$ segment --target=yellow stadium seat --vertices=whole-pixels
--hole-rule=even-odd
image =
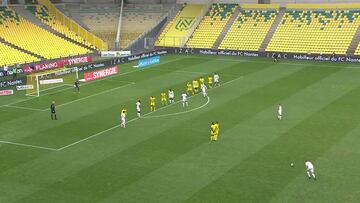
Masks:
[[[200,13],[204,7],[204,5],[194,4],[185,4],[184,6],[176,15],[167,25],[159,36],[155,43],[156,46],[162,46],[179,47],[182,43],[183,45],[185,37],[188,33],[188,29],[189,30],[193,27],[196,20],[196,18]]]
[[[50,59],[70,56],[75,55],[91,53],[91,50],[85,48],[77,45],[53,34],[35,25],[19,16],[14,11],[7,7],[0,7],[0,36],[7,41],[26,50],[28,50],[45,58]]]
[[[39,59],[21,51],[13,48],[2,43],[0,43],[0,66],[8,65],[21,64],[26,63],[39,61]]]
[[[318,9],[314,10],[290,10],[286,11],[267,48],[266,51],[277,51],[297,53],[311,53],[330,54],[334,53],[339,54],[345,54],[360,23],[360,19],[359,17],[360,11],[356,10],[343,10],[339,9],[333,10]]]
[[[219,49],[244,50],[249,50],[258,51],[264,39],[275,19],[278,12],[277,10],[258,10],[248,9],[246,10],[241,10],[236,20],[232,25],[226,36],[220,45]]]
[[[33,12],[36,16],[38,18],[45,24],[52,28],[54,30],[77,42],[90,48],[96,49],[96,47],[92,44],[81,37],[78,34],[71,30],[65,25],[61,22],[55,19],[55,17],[51,15],[47,7],[43,5],[39,5],[35,6],[28,6],[28,9]]]
[[[237,6],[238,5],[232,4],[212,4],[208,12],[204,17],[197,28],[194,32],[190,38],[187,43],[187,47],[196,48],[212,48],[215,42],[219,35],[223,30]]]

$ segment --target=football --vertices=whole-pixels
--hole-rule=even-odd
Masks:
[[[294,165],[294,163],[291,163],[290,166],[293,167]]]

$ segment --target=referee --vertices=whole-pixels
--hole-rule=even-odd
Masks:
[[[55,105],[55,101],[52,101],[50,108],[51,112],[51,119],[54,120],[54,119],[57,120],[56,109]]]

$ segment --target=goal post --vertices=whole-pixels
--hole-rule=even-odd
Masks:
[[[78,71],[76,67],[72,68],[66,68],[49,71],[41,73],[36,73],[28,75],[27,76],[27,85],[32,88],[27,89],[26,91],[26,95],[29,96],[34,96],[39,97],[42,93],[46,92],[50,92],[54,90],[68,89],[69,88],[73,87],[75,81],[79,79],[79,76]]]

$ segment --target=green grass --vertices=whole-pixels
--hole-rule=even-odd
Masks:
[[[106,79],[83,84],[79,95],[72,89],[53,90],[36,98],[29,98],[18,93],[12,96],[2,96],[0,102],[0,140],[27,145],[21,146],[8,143],[0,143],[0,202],[205,202],[358,202],[360,195],[359,157],[360,151],[360,68],[352,64],[304,62],[298,61],[284,61],[274,63],[268,59],[239,57],[169,55],[162,57],[162,63],[142,70],[133,68],[133,63],[119,65],[120,74]],[[187,81],[218,72],[224,85],[209,90],[209,100],[199,94],[189,98],[189,107],[183,108],[180,102],[162,108],[159,100],[160,92],[173,88],[178,101]],[[211,121],[219,121],[221,125],[219,141],[210,143],[209,126]],[[308,159],[313,161],[318,181],[308,180],[305,173],[304,162]],[[121,107],[128,107],[130,121],[125,129],[118,128]],[[52,99],[57,102],[59,120],[51,121],[48,109]],[[141,99],[144,118],[135,120],[135,101]],[[152,95],[156,95],[158,110],[149,114],[148,97]],[[278,102],[284,105],[284,121],[276,120],[276,110]],[[292,161],[296,166],[290,167]]]

